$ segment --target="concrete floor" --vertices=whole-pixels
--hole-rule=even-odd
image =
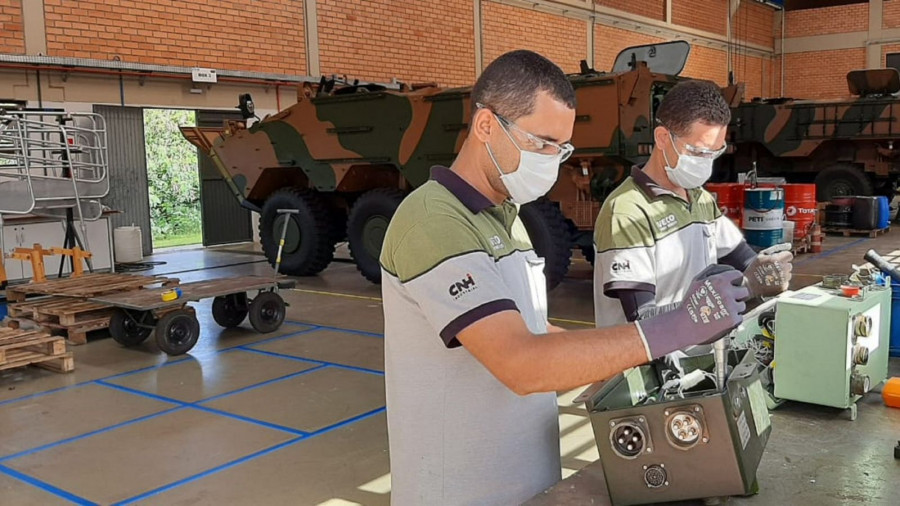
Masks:
[[[282,292],[289,305],[287,323],[274,334],[257,335],[246,322],[238,329],[220,330],[209,314],[210,300],[196,305],[203,332],[199,343],[188,356],[168,358],[150,341],[128,350],[103,337],[75,349],[76,372],[64,376],[33,368],[0,372],[0,504],[271,504],[377,505],[389,503],[390,481],[384,409],[382,333],[383,323],[379,288],[361,278],[341,247],[338,260],[318,277],[301,279],[296,289]],[[842,411],[791,403],[772,413],[774,431],[758,474],[763,491],[756,497],[739,499],[740,504],[895,504],[900,490],[900,461],[893,460],[892,447],[900,437],[900,411],[883,407],[877,390],[862,402],[858,421],[846,422]],[[202,250],[181,250],[152,257],[167,262],[146,273],[169,274],[187,281],[243,274],[268,274],[272,271],[253,247],[239,246]],[[814,283],[823,274],[848,271],[850,263],[863,264],[862,254],[870,247],[900,260],[900,232],[873,239],[827,237],[825,254],[800,256],[795,262],[796,286]],[[563,476],[569,476],[599,458],[585,409],[571,402],[580,390],[559,393]],[[552,322],[570,328],[584,328],[592,318],[590,268],[582,258],[575,258],[570,278],[550,294]],[[900,360],[892,359],[892,373],[900,376]],[[601,492],[591,503],[609,504]]]

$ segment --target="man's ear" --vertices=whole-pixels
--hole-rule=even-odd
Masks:
[[[487,142],[491,136],[492,128],[494,128],[493,113],[484,107],[476,110],[472,120],[469,131],[469,136],[473,136],[481,142]]]
[[[668,130],[662,126],[657,126],[654,130],[654,136],[655,144],[661,148],[665,147],[670,139]]]

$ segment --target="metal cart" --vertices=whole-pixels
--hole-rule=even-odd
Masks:
[[[248,316],[253,329],[261,333],[273,332],[280,327],[285,317],[286,304],[278,292],[278,288],[289,288],[294,286],[294,281],[284,278],[274,279],[270,277],[242,276],[243,277],[215,279],[184,284],[177,287],[181,292],[181,296],[173,300],[163,300],[163,294],[172,288],[146,289],[95,297],[88,300],[117,308],[110,319],[109,331],[115,341],[125,346],[135,346],[143,342],[153,333],[159,348],[170,355],[179,355],[187,352],[198,342],[200,327],[193,308],[186,303],[213,297],[212,314],[216,323],[226,328],[238,327]],[[246,293],[254,291],[258,292],[251,300]]]

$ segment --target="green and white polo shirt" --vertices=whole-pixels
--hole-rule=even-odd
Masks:
[[[711,264],[721,263],[744,242],[743,235],[731,220],[722,215],[713,196],[702,188],[688,190],[689,202],[658,185],[638,167],[634,167],[630,176],[606,199],[597,218],[594,234],[595,251],[594,288],[595,321],[599,328],[627,322],[621,303],[614,293],[618,290],[640,290],[655,293],[656,305],[665,305],[682,300],[694,277]]]
[[[552,393],[519,396],[507,388],[458,342],[457,334],[476,321],[500,311],[517,310],[533,333],[546,333],[547,301],[542,259],[537,258],[514,204],[495,205],[448,168],[435,167],[431,180],[406,197],[390,222],[381,255],[385,334],[385,374],[392,481],[392,504],[519,504],[561,479],[556,396]]]

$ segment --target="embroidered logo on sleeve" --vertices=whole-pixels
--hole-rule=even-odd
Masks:
[[[619,274],[627,272],[631,272],[630,260],[625,260],[623,261],[616,261],[612,263],[611,268],[612,273]]]
[[[472,274],[467,274],[467,276],[460,281],[455,282],[450,286],[448,291],[455,301],[464,295],[473,291],[478,288]]]

